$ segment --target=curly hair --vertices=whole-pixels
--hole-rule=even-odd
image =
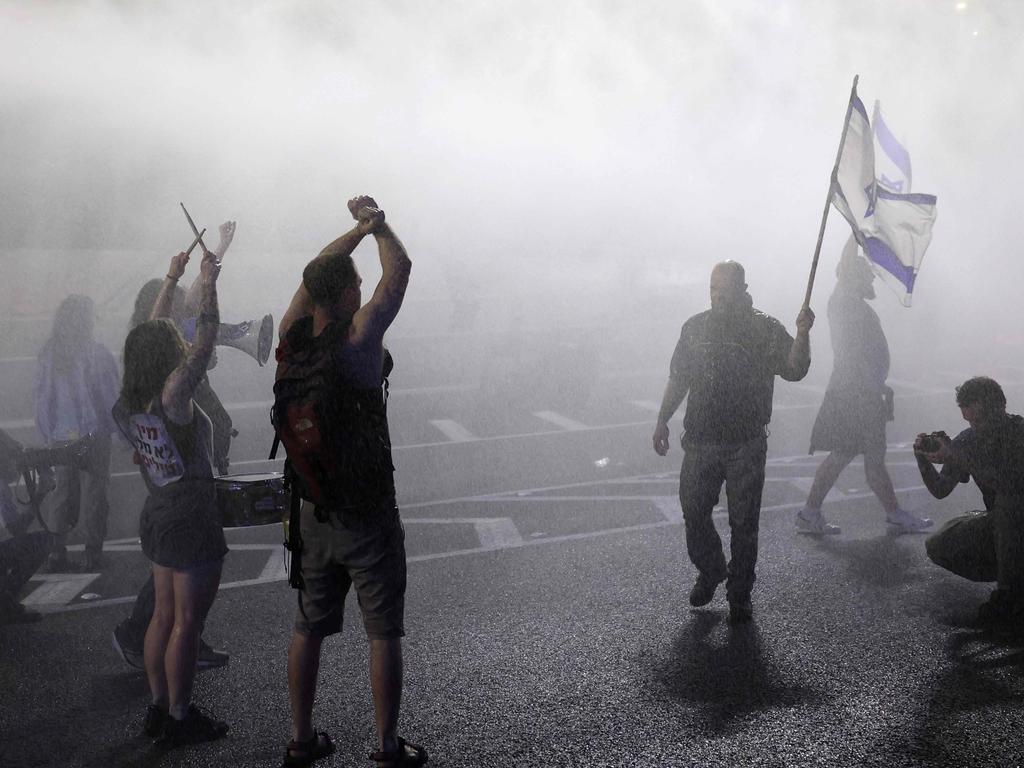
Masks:
[[[124,351],[124,372],[121,395],[131,411],[138,412],[145,410],[148,405],[162,390],[168,376],[185,359],[187,348],[183,338],[173,322],[167,319],[157,319],[144,322],[132,329],[125,340]]]
[[[974,405],[980,405],[987,410],[1001,410],[1006,408],[1006,397],[1000,385],[993,379],[983,376],[978,376],[969,379],[955,388],[957,405],[962,408]]]

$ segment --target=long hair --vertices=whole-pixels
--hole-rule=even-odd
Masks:
[[[65,298],[58,307],[55,317],[51,334],[44,346],[44,352],[52,353],[54,370],[59,373],[65,373],[71,370],[77,357],[89,348],[93,341],[94,327],[94,305],[92,299],[83,295],[72,294]]]
[[[148,281],[141,287],[137,295],[129,325],[130,331],[148,320],[161,290],[163,283],[162,279],[157,278]],[[175,286],[170,316],[176,320],[183,320],[185,292],[182,288]]]
[[[173,322],[167,319],[147,320],[131,330],[125,340],[124,353],[124,373],[121,395],[132,412],[144,411],[148,405],[162,390],[168,376],[184,360],[187,350],[184,340]]]

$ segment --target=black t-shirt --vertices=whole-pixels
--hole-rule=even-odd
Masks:
[[[707,311],[690,318],[683,326],[671,363],[670,375],[689,389],[684,421],[686,439],[697,443],[722,444],[742,442],[764,434],[764,428],[771,418],[774,378],[777,374],[797,381],[807,371],[790,371],[787,358],[794,340],[778,320],[753,308],[743,308],[736,311],[721,314]]]
[[[941,477],[955,478],[963,484],[973,478],[982,493],[986,509],[992,510],[997,493],[1024,494],[1024,419],[1020,415],[1006,414],[994,424],[981,431],[970,428],[964,430],[953,439],[951,447],[952,459],[944,464],[940,472]]]

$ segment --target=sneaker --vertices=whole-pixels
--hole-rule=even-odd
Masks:
[[[143,648],[131,642],[124,621],[122,623],[116,626],[112,633],[112,643],[113,647],[126,664],[134,668],[144,670],[144,657]]]
[[[227,665],[229,661],[229,654],[223,651],[217,650],[208,645],[202,638],[200,638],[197,659],[197,669],[206,669],[220,667]]]
[[[147,708],[142,730],[144,735],[153,738],[159,737],[163,732],[165,723],[169,717],[167,710],[155,704],[149,704]]]
[[[815,535],[835,535],[841,533],[841,529],[837,526],[830,523],[826,520],[820,510],[816,510],[806,507],[797,513],[796,520],[796,526],[799,532]]]
[[[728,621],[735,624],[748,622],[752,620],[753,614],[752,604],[749,597],[744,598],[730,598],[729,603],[729,612]]]
[[[181,721],[169,716],[165,719],[162,733],[156,738],[156,743],[167,748],[171,748],[181,745],[211,741],[221,738],[227,734],[229,727],[227,723],[212,717],[198,708],[194,704],[190,704],[185,718]]]
[[[708,577],[703,574],[699,574],[691,591],[689,597],[689,601],[692,607],[701,607],[710,603],[713,598],[718,585],[723,580]]]
[[[899,534],[906,533],[914,533],[923,531],[929,528],[933,525],[933,521],[927,518],[919,517],[901,508],[897,508],[893,513],[887,515],[886,522],[891,527]]]

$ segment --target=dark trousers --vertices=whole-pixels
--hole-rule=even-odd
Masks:
[[[52,536],[43,530],[24,533],[0,543],[0,595],[16,598],[22,587],[39,568],[47,556],[52,545]]]
[[[76,526],[83,512],[86,551],[99,553],[102,549],[107,530],[109,508],[107,492],[110,474],[111,435],[95,435],[87,452],[79,464],[58,466],[55,472],[57,486],[51,498],[51,511],[46,525],[55,532],[53,546],[56,553],[65,553],[66,534]]]
[[[1017,599],[1024,599],[1024,496],[998,495],[993,510],[969,513],[951,520],[925,541],[928,557],[938,565],[962,577],[979,582],[996,582],[998,589],[1012,595]]]
[[[757,556],[760,507],[765,476],[767,438],[760,436],[744,443],[719,445],[685,443],[680,478],[680,500],[684,519],[688,555],[700,574],[716,581],[727,580],[727,593],[730,600],[743,600],[748,598],[754,584]],[[723,482],[726,487],[730,533],[731,559],[726,563],[721,540],[712,519],[712,512],[719,499]]]

